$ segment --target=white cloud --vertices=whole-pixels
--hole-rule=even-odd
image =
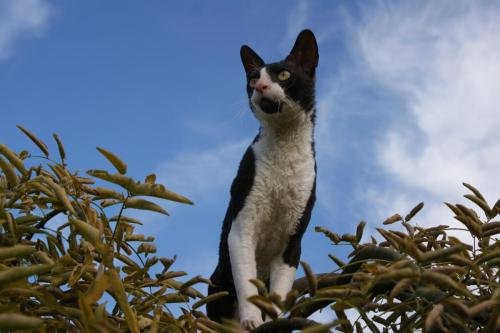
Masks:
[[[287,50],[291,47],[290,43],[293,43],[299,32],[305,28],[305,25],[308,19],[309,11],[309,2],[302,0],[298,0],[289,12],[287,20],[287,28],[285,36],[281,44],[282,48]]]
[[[407,202],[409,197],[414,198],[410,207],[418,202],[422,195],[431,201],[458,200],[458,194],[465,191],[459,183],[466,181],[478,187],[492,204],[498,197],[499,184],[497,174],[500,169],[500,142],[497,137],[500,126],[500,38],[500,6],[486,6],[485,2],[453,1],[428,1],[415,3],[380,3],[374,8],[366,9],[363,24],[357,28],[361,66],[367,69],[371,78],[397,94],[405,106],[400,115],[389,124],[375,147],[381,168],[389,174],[397,186],[391,190],[386,189],[383,197],[378,196],[377,200]],[[441,212],[428,208],[428,216],[443,216]],[[439,205],[441,210],[447,209]]]
[[[225,191],[229,193],[229,186],[236,173],[238,163],[244,153],[247,146],[251,143],[251,138],[236,142],[229,142],[212,149],[201,151],[192,151],[181,153],[173,159],[163,164],[159,169],[157,173],[159,179],[158,182],[164,184],[174,191],[187,196],[194,201],[201,200],[205,201],[211,198],[220,198],[221,191]]]
[[[0,0],[0,60],[5,60],[11,55],[14,45],[21,39],[32,36],[39,37],[45,30],[52,13],[51,7],[47,1],[41,0]]]

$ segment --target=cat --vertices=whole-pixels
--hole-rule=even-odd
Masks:
[[[244,329],[253,329],[263,322],[262,312],[246,299],[258,293],[256,287],[248,280],[258,278],[267,283],[269,290],[284,298],[291,289],[301,254],[301,240],[310,219],[315,200],[316,178],[316,167],[314,143],[315,105],[315,72],[319,58],[317,42],[311,30],[304,30],[299,34],[289,55],[283,61],[267,64],[249,47],[243,44],[240,53],[247,80],[246,88],[251,110],[260,124],[259,133],[245,152],[230,190],[231,198],[223,223],[219,252],[219,260],[211,279],[213,285],[209,286],[208,294],[226,290],[229,295],[207,304],[207,314],[210,319],[220,322],[223,318],[239,320]]]

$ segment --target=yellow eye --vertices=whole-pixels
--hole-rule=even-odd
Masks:
[[[258,80],[257,78],[253,78],[249,80],[249,86],[252,88],[254,88]]]
[[[282,71],[278,73],[278,78],[280,81],[284,81],[289,79],[291,75],[289,71],[285,70]]]

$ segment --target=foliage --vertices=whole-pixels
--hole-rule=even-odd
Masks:
[[[130,215],[135,208],[168,214],[153,198],[191,204],[189,200],[155,183],[155,175],[148,175],[142,183],[127,177],[127,165],[114,154],[102,148],[97,149],[116,169],[116,174],[103,170],[89,170],[86,177],[68,169],[65,151],[60,139],[54,135],[60,161],[54,161],[46,144],[24,128],[20,128],[42,152],[43,156],[35,156],[25,151],[16,153],[0,143],[0,330],[16,330],[48,332],[179,332],[232,333],[243,332],[237,323],[229,321],[221,324],[210,321],[199,309],[208,302],[225,294],[221,293],[206,297],[194,287],[201,283],[211,283],[207,279],[197,276],[183,282],[179,280],[186,272],[171,270],[175,258],[155,257],[154,237],[134,233],[134,226],[142,222]],[[400,225],[396,230],[377,229],[383,239],[380,243],[373,236],[370,243],[361,243],[365,224],[361,221],[354,234],[339,235],[320,226],[315,229],[337,245],[353,247],[348,264],[333,255],[328,255],[338,267],[329,273],[315,274],[307,263],[301,263],[306,276],[295,281],[294,288],[284,300],[269,292],[262,281],[253,280],[260,294],[250,298],[271,320],[251,331],[255,333],[301,330],[306,333],[329,332],[333,329],[345,332],[493,332],[500,329],[500,290],[499,286],[500,244],[500,221],[493,221],[500,214],[500,199],[492,207],[475,187],[464,184],[471,193],[464,195],[481,210],[481,214],[461,204],[446,204],[464,226],[460,239],[452,234],[457,230],[444,225],[425,228],[413,223],[413,218],[424,207],[422,202],[403,218],[399,213],[390,217],[383,224]],[[321,325],[310,319],[312,313],[329,307],[336,313],[336,319]],[[172,304],[181,310],[174,312]]]
[[[58,162],[52,159],[46,144],[26,129],[19,127],[43,153],[37,157],[25,151],[18,154],[0,144],[0,330],[35,330],[43,332],[137,332],[147,330],[151,332],[196,332],[196,307],[203,305],[203,294],[193,287],[197,284],[210,282],[200,277],[194,277],[185,282],[178,280],[187,273],[171,270],[175,258],[155,257],[154,237],[134,233],[134,226],[143,223],[130,215],[134,208],[168,214],[162,207],[149,199],[156,198],[190,204],[189,200],[155,183],[155,175],[148,175],[144,182],[138,182],[126,176],[127,166],[116,155],[102,148],[97,149],[116,169],[117,173],[100,170],[87,171],[90,178],[68,170],[64,147],[58,136],[53,135],[59,151]],[[183,307],[177,316],[167,307],[174,302]],[[194,300],[199,302],[191,308],[188,302]],[[105,185],[97,187],[96,182]]]
[[[294,287],[285,300],[267,292],[264,284],[259,283],[259,296],[253,296],[250,300],[272,318],[283,318],[265,323],[251,332],[289,332],[293,329],[304,329],[303,332],[329,332],[332,328],[345,332],[473,332],[496,332],[500,330],[500,242],[497,236],[500,232],[500,221],[492,221],[500,212],[500,199],[491,207],[478,190],[472,186],[464,183],[471,193],[464,196],[479,207],[485,218],[481,219],[476,211],[461,204],[446,204],[464,226],[462,230],[443,225],[426,228],[413,224],[412,219],[424,207],[422,202],[404,217],[398,214],[389,217],[383,224],[401,223],[401,227],[396,230],[377,229],[384,240],[379,243],[372,236],[370,243],[361,244],[365,223],[361,221],[354,234],[339,235],[319,226],[316,231],[322,233],[330,239],[334,245],[347,245],[353,248],[348,264],[333,255],[328,255],[339,268],[330,273],[314,275],[307,263],[302,263],[306,277],[296,280]],[[314,313],[328,307],[334,311],[337,318],[329,324],[321,325],[306,319]],[[461,230],[460,239],[451,234]],[[465,239],[470,239],[472,244],[466,243]]]

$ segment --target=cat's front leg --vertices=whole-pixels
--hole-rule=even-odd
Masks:
[[[255,256],[255,246],[250,233],[242,227],[241,223],[235,220],[231,228],[228,238],[228,244],[232,271],[234,283],[238,301],[239,319],[243,328],[248,329],[252,329],[257,327],[263,322],[261,311],[255,306],[247,300],[250,296],[258,294],[257,288],[248,280],[257,278],[257,272]]]
[[[296,267],[290,265],[283,260],[283,256],[281,255],[271,262],[270,271],[270,292],[278,294],[282,300],[285,300],[287,293],[291,290],[295,277]],[[280,311],[279,308],[275,307],[279,314]]]

